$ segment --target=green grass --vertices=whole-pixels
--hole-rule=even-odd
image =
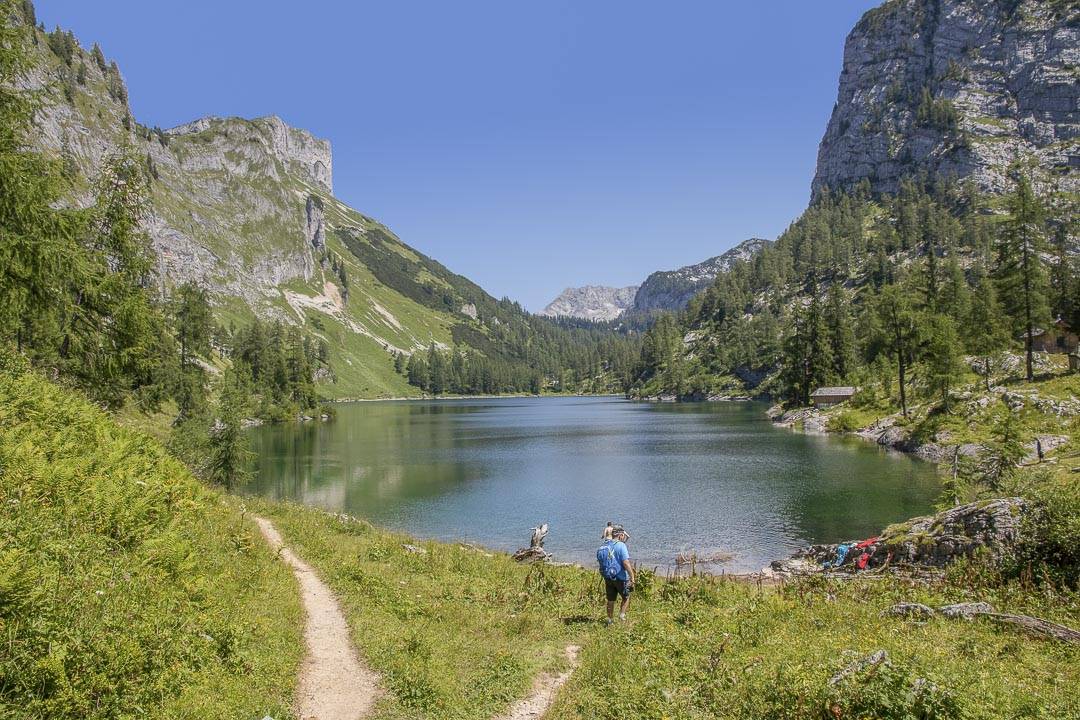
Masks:
[[[596,576],[573,568],[545,568],[532,572],[503,555],[457,545],[415,541],[405,536],[382,531],[366,523],[295,505],[271,503],[250,499],[247,506],[270,517],[291,546],[316,569],[338,596],[353,632],[353,638],[370,665],[382,674],[388,693],[377,709],[376,718],[488,718],[526,694],[537,672],[564,666],[564,646],[597,634],[595,624],[579,624],[580,616],[595,612]],[[425,547],[426,555],[409,554],[401,547],[406,541]]]
[[[581,663],[547,717],[574,720],[605,718],[951,718],[1075,718],[1080,710],[1080,652],[1074,646],[1034,639],[983,621],[933,620],[924,624],[879,615],[899,600],[938,604],[979,599],[993,603],[999,610],[1028,613],[1076,626],[1080,623],[1080,598],[1074,593],[988,582],[971,566],[957,567],[947,579],[926,586],[895,578],[848,581],[813,579],[776,587],[723,578],[694,578],[671,581],[648,574],[632,604],[630,622],[608,630],[601,625],[602,599],[595,571],[570,567],[547,567],[541,571],[514,564],[507,556],[455,545],[416,541],[355,520],[308,508],[252,500],[249,505],[272,518],[287,539],[339,594],[359,650],[383,676],[388,693],[375,716],[379,718],[487,718],[526,694],[536,673],[560,666],[559,650],[572,641],[583,646]],[[860,674],[834,687],[827,680],[855,658],[882,649],[888,651],[892,667]],[[425,547],[427,555],[409,554],[401,546],[408,541]]]
[[[117,425],[114,420],[73,393],[21,369],[16,361],[0,358],[0,567],[0,718],[263,718],[287,718],[300,654],[301,610],[293,578],[262,543],[253,525],[196,480],[148,436]]]

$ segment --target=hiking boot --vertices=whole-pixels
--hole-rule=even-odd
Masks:
[[[606,618],[604,622],[605,626],[605,627],[609,627],[614,624],[612,623],[614,622],[612,618]]]
[[[626,622],[626,614],[624,613],[620,613],[619,617],[620,621]]]

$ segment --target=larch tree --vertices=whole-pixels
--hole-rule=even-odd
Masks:
[[[877,299],[875,309],[881,334],[881,345],[896,363],[900,403],[903,416],[908,417],[907,395],[906,390],[908,369],[914,360],[919,338],[919,327],[917,315],[913,308],[909,297],[900,286],[890,285],[883,288]]]
[[[1015,192],[1008,199],[1010,217],[999,239],[997,275],[1006,310],[1013,321],[1014,330],[1023,336],[1025,350],[1025,377],[1029,382],[1033,380],[1034,335],[1040,324],[1048,322],[1050,313],[1047,296],[1048,284],[1041,253],[1045,250],[1044,223],[1044,210],[1028,179],[1021,175],[1017,180]]]
[[[972,353],[982,358],[983,371],[986,390],[990,391],[995,358],[1009,346],[1009,334],[1005,324],[1005,315],[997,296],[994,284],[984,275],[979,280],[971,297],[970,307],[965,328],[967,333],[967,346]]]

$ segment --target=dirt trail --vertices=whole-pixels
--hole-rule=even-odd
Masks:
[[[580,648],[575,645],[570,645],[565,648],[565,653],[570,665],[568,669],[557,675],[545,672],[536,679],[531,694],[512,707],[506,714],[498,716],[495,720],[528,720],[540,718],[544,715],[553,702],[556,694],[559,689],[570,677],[577,664]]]
[[[350,630],[330,588],[321,581],[311,568],[285,546],[281,537],[271,522],[265,518],[255,517],[261,532],[268,543],[293,570],[300,586],[306,617],[304,632],[306,653],[301,669],[295,696],[295,711],[299,720],[357,720],[369,714],[380,692],[378,675],[362,665],[350,640]]]

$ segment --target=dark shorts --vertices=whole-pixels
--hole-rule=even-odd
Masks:
[[[624,598],[628,598],[633,588],[627,586],[626,582],[622,580],[615,580],[604,578],[606,594],[608,602],[614,602],[619,595]]]

